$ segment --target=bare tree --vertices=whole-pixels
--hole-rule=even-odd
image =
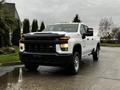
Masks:
[[[111,32],[113,24],[112,18],[108,18],[104,17],[106,18],[102,18],[99,24],[99,36],[104,37],[110,36],[109,35]]]

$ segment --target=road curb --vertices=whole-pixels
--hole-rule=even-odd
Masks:
[[[0,66],[12,66],[17,65],[21,65],[23,64],[19,61],[15,61],[13,62],[1,63],[0,62]]]

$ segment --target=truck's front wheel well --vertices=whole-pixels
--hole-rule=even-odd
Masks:
[[[98,42],[97,47],[100,51],[100,43],[99,44]]]
[[[77,44],[78,45],[75,45],[73,49],[73,53],[76,52],[78,52],[80,55],[82,51],[81,45]]]

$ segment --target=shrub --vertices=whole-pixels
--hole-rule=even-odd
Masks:
[[[15,48],[11,47],[4,47],[0,49],[0,54],[11,54],[16,52]]]
[[[0,55],[4,53],[3,50],[0,50]]]
[[[105,39],[103,40],[102,38],[101,43],[105,43],[114,44],[120,44],[120,40],[113,40]]]

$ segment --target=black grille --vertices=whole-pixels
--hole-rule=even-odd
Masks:
[[[55,50],[55,45],[46,43],[26,43],[25,46],[25,51],[29,52],[42,53],[55,53],[56,49]]]
[[[36,35],[31,35],[33,36],[29,35],[24,37],[25,49],[25,51],[29,52],[42,53],[56,53],[56,44],[60,43],[59,42],[59,37],[63,36],[64,35],[52,34],[34,34]]]

